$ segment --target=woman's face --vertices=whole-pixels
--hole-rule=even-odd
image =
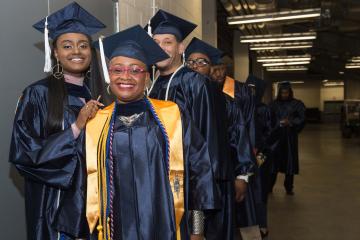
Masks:
[[[56,44],[54,50],[54,55],[61,65],[65,73],[76,74],[81,74],[87,71],[90,65],[91,59],[91,42],[90,44],[89,39],[86,35],[79,33],[66,33],[61,35],[57,39]]]
[[[136,59],[126,57],[122,56],[118,56],[111,59],[109,68],[110,80],[110,85],[112,93],[115,95],[120,102],[125,103],[131,102],[139,100],[144,97],[145,84],[150,76],[148,72],[144,63]]]

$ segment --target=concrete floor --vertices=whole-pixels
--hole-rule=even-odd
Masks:
[[[338,125],[308,125],[304,130],[300,136],[300,175],[295,177],[295,196],[287,196],[283,187],[283,176],[279,175],[278,180],[273,193],[269,198],[269,227],[270,233],[268,240],[352,240],[360,239],[360,138],[346,139],[342,139]]]

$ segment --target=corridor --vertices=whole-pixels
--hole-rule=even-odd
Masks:
[[[342,139],[338,125],[318,125],[307,125],[305,129],[300,136],[299,147],[300,145],[300,175],[295,178],[295,196],[286,196],[283,186],[283,176],[279,176],[276,186],[273,193],[269,198],[269,216],[270,234],[269,239],[274,240],[351,240],[360,238],[360,177],[359,173],[360,165],[360,138]]]

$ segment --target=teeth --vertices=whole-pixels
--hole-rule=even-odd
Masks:
[[[124,84],[120,83],[120,85],[119,83],[120,87],[125,88],[131,88],[134,86],[131,84]]]
[[[73,58],[75,59],[71,59],[71,61],[75,62],[79,62],[84,60],[80,58]]]

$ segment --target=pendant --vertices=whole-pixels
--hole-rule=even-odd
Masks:
[[[128,127],[132,125],[135,121],[143,115],[143,113],[139,113],[141,114],[134,114],[130,116],[119,116],[118,118],[124,125]]]

